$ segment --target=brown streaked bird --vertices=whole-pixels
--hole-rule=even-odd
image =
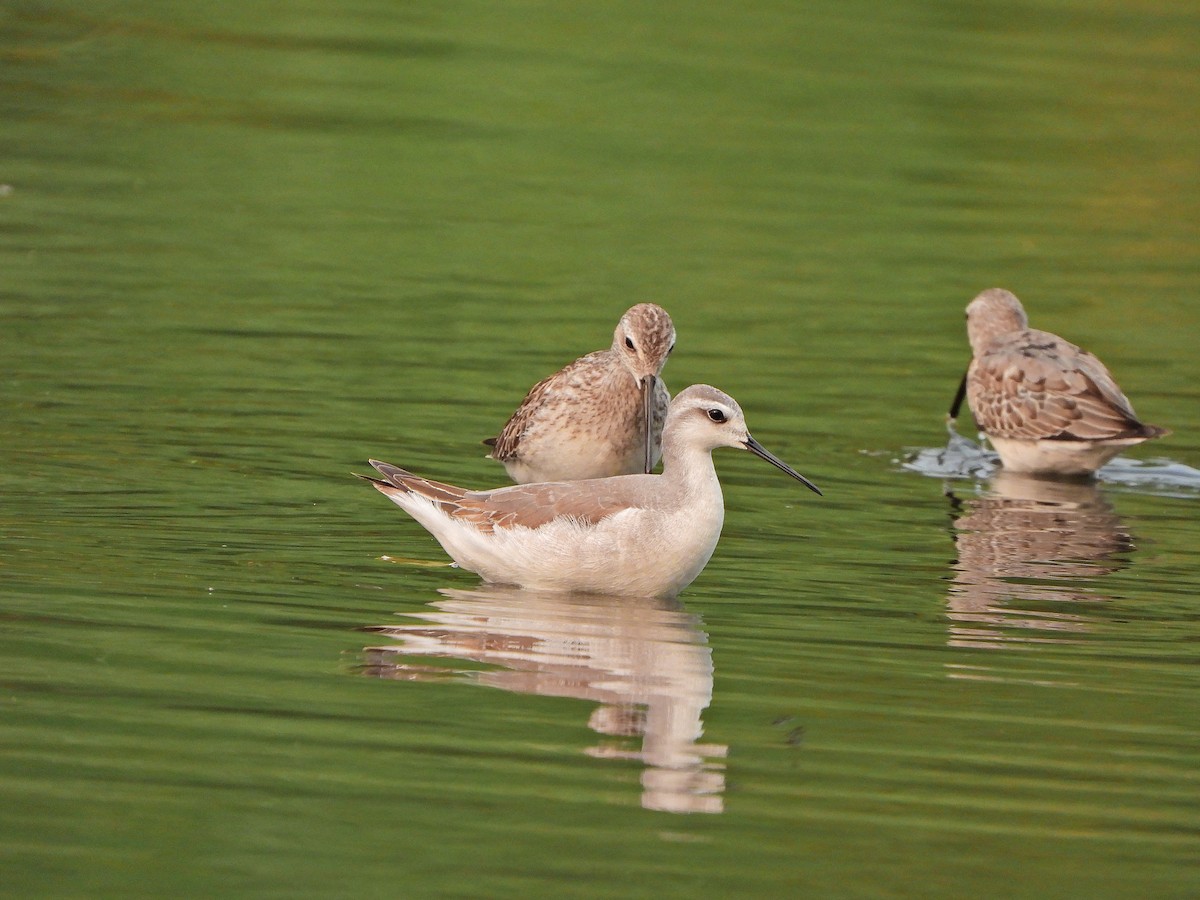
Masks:
[[[584,355],[533,387],[497,437],[483,442],[493,447],[488,456],[501,462],[515,483],[532,483],[568,481],[650,472],[661,457],[661,433],[671,397],[659,376],[675,344],[676,334],[669,314],[657,304],[639,303],[625,312],[616,327],[611,348]]]
[[[670,405],[663,433],[663,474],[636,474],[581,481],[520,485],[488,491],[474,491],[426,479],[386,463],[370,460],[383,479],[362,476],[424,526],[461,567],[476,573],[486,581],[538,589],[638,596],[673,596],[693,581],[713,554],[725,515],[722,493],[710,452],[722,445],[749,450],[820,494],[813,484],[763,448],[748,432],[742,411],[734,399],[708,385],[693,385],[679,394]]]
[[[951,421],[957,414],[964,390],[977,424],[1001,457],[1003,467],[1013,472],[1043,475],[1088,476],[1129,446],[1170,433],[1167,429],[1142,423],[1105,366],[1094,356],[1055,334],[1029,328],[1027,316],[1018,298],[1006,290],[995,288],[980,293],[967,307],[967,331],[974,356],[950,412]]]

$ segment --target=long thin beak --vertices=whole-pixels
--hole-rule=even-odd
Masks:
[[[644,431],[644,473],[650,474],[654,466],[653,451],[653,439],[651,413],[656,377],[651,374],[644,377],[641,381]]]
[[[967,386],[967,373],[965,371],[952,403],[948,415],[948,419],[952,422],[957,419],[960,410],[966,394]]]
[[[751,436],[747,435],[744,446],[753,453],[799,481],[818,495],[823,495],[818,487],[767,450]]]

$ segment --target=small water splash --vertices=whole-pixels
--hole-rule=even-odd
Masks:
[[[1099,470],[1096,475],[1102,483],[1121,487],[1136,489],[1174,497],[1193,498],[1200,493],[1200,470],[1165,458],[1140,459],[1117,457]]]
[[[934,448],[908,448],[901,464],[904,469],[929,477],[983,479],[990,476],[1000,467],[999,455],[976,442],[957,433],[952,424],[947,424],[948,440],[944,447]]]
[[[939,479],[965,479],[984,480],[994,475],[1001,468],[999,455],[986,446],[984,435],[977,441],[964,437],[949,422],[947,445],[934,448],[906,448],[900,464],[903,469]],[[1173,497],[1193,498],[1200,493],[1200,470],[1164,457],[1144,459],[1119,456],[1097,471],[1096,480],[1101,484]]]

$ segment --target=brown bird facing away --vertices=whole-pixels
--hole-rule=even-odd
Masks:
[[[483,442],[493,447],[488,457],[500,461],[516,483],[560,482],[650,472],[661,457],[661,434],[671,397],[659,377],[677,338],[670,316],[658,304],[641,303],[626,311],[617,325],[610,348],[585,355],[533,387],[497,437]]]
[[[967,307],[967,329],[973,357],[950,413],[951,421],[957,415],[964,389],[976,422],[1000,456],[1004,468],[1014,472],[1042,475],[1087,476],[1128,447],[1169,433],[1167,429],[1142,423],[1105,366],[1094,356],[1055,334],[1029,328],[1027,316],[1018,298],[1006,290],[995,288],[980,293]]]

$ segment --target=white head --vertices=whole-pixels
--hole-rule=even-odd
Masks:
[[[816,486],[768,451],[749,434],[741,408],[732,397],[709,385],[700,384],[690,386],[678,394],[671,403],[664,428],[663,441],[665,454],[670,446],[687,445],[707,451],[724,446],[748,450],[800,481],[816,493],[822,493]]]
[[[994,288],[981,293],[966,307],[968,337],[974,354],[980,355],[994,339],[1007,334],[1028,329],[1028,318],[1018,298],[1007,290]]]
[[[632,307],[624,313],[615,330],[612,348],[640,385],[645,384],[648,376],[659,376],[675,344],[676,334],[671,318],[662,307],[651,303],[641,303]]]

